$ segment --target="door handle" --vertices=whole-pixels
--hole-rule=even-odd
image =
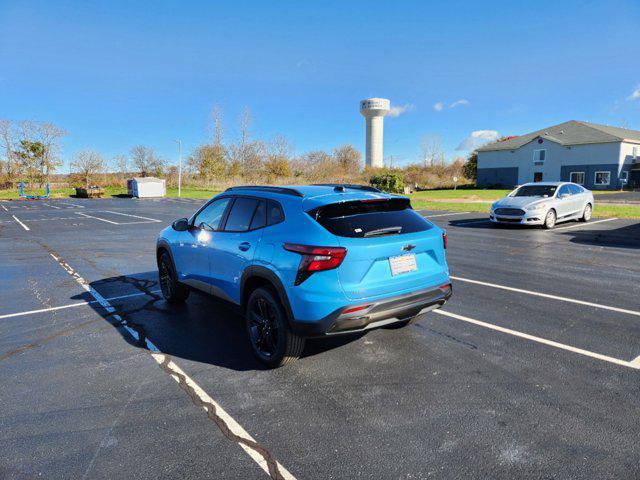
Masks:
[[[250,249],[251,245],[249,242],[243,242],[239,244],[238,248],[242,251],[246,251]]]

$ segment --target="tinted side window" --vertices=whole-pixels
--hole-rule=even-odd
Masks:
[[[224,213],[231,199],[229,198],[222,198],[224,199],[215,200],[204,208],[194,219],[194,225],[210,231],[218,230]]]
[[[255,211],[253,218],[251,222],[250,229],[252,230],[264,227],[266,224],[266,201],[259,201],[258,205]]]
[[[574,194],[574,195],[583,193],[583,189],[579,186],[575,185],[569,185],[569,188],[572,194]]]
[[[267,219],[268,225],[271,225],[282,222],[284,219],[284,214],[281,207],[278,203],[273,201],[269,201],[269,205],[267,215]]]
[[[558,196],[565,195],[571,195],[572,193],[570,190],[568,185],[563,185],[560,189],[558,193]]]
[[[244,198],[236,198],[229,214],[224,230],[227,231],[246,231],[249,229],[253,216],[258,204],[258,199]]]

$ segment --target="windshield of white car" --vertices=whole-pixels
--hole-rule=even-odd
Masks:
[[[514,197],[552,197],[555,193],[557,186],[549,185],[527,185],[521,187],[517,190],[510,196]]]

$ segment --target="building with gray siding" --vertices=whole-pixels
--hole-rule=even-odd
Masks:
[[[572,181],[593,190],[602,189],[619,189],[625,185],[640,188],[640,131],[571,120],[567,122],[524,135],[510,138],[504,141],[488,144],[478,149],[478,169],[477,184],[484,187],[497,186],[511,187],[533,181]]]

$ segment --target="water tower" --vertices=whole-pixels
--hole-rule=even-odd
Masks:
[[[390,110],[390,100],[381,98],[370,98],[360,101],[360,113],[366,118],[366,166],[380,168],[384,166],[383,157],[383,118]]]

